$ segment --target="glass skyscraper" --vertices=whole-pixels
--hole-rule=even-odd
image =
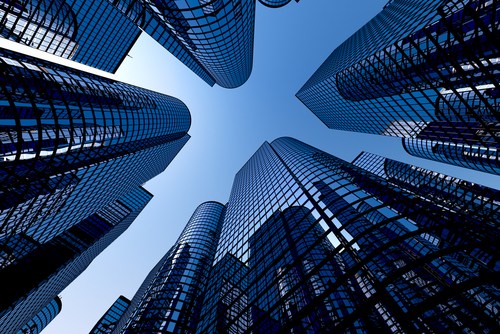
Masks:
[[[135,219],[151,199],[152,195],[142,188],[138,187],[118,200],[88,217],[51,240],[42,244],[23,235],[18,237],[32,242],[31,247],[22,258],[18,258],[7,267],[0,270],[0,281],[2,288],[2,297],[0,310],[0,334],[15,333],[40,311],[88,267],[92,260],[125,231]]]
[[[8,1],[0,1],[0,36],[34,48],[112,73],[116,71],[141,33],[140,29],[120,12],[105,0],[24,0]]]
[[[164,0],[160,1],[138,0],[107,0],[125,14],[125,15],[198,75],[210,85],[217,84],[226,88],[234,88],[243,84],[251,74],[253,58],[253,49],[255,6],[255,1],[237,0],[216,0],[182,1]]]
[[[496,0],[458,1],[427,0],[423,1],[395,0],[389,2],[381,12],[335,50],[299,91],[296,95],[306,106],[330,128],[399,137],[404,138],[404,148],[413,155],[500,175],[500,162],[497,151],[500,144],[499,130],[498,93],[500,89],[498,71],[500,51],[498,47],[499,8],[500,2]]]
[[[224,205],[216,202],[207,202],[198,206],[174,246],[170,249],[147,278],[145,283],[136,295],[139,300],[125,322],[121,322],[125,328],[117,327],[114,333],[156,333],[160,332],[181,333],[193,333],[198,324],[207,281],[214,257],[221,228],[226,209]]]
[[[102,334],[111,333],[115,329],[118,322],[124,314],[130,305],[131,301],[124,297],[125,296],[120,296],[113,304],[98,322],[90,332],[90,334]]]
[[[2,37],[103,70],[114,73],[124,59],[143,30],[210,85],[218,84],[223,87],[232,88],[242,85],[251,74],[253,58],[253,48],[255,1],[227,0],[208,1],[204,0],[193,1],[103,0],[40,0],[0,1],[0,33]]]
[[[18,330],[17,334],[37,334],[41,332],[60,312],[62,308],[62,304],[60,299],[61,298],[57,297],[52,301],[43,309],[19,331]]]
[[[179,262],[166,261],[165,270],[158,270],[158,284],[151,284],[142,304],[129,320],[129,327],[123,333],[182,332],[211,333],[435,333],[494,333],[500,329],[500,292],[498,282],[500,263],[498,248],[498,191],[479,185],[367,153],[362,154],[351,164],[292,138],[281,138],[269,143],[264,143],[236,175],[225,214],[215,216],[224,219],[209,278],[196,296],[205,296],[198,307],[183,308],[182,292],[187,291],[179,282],[193,283],[195,275],[176,275],[187,272],[185,264],[192,254],[184,251],[178,241],[167,254],[176,254]],[[213,246],[217,236],[204,237],[213,226],[192,228],[193,217],[179,240],[187,240],[186,231],[196,231],[197,243]],[[188,328],[179,326],[179,319],[199,319],[197,326]]]
[[[0,102],[0,176],[0,279],[3,283],[0,313],[0,332],[10,333],[15,332],[34,316],[88,266],[92,259],[123,232],[153,196],[140,186],[163,171],[189,139],[190,115],[186,105],[172,97],[21,54],[1,49],[0,53],[2,98]]]

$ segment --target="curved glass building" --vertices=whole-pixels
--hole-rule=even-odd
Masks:
[[[206,288],[206,284],[216,249],[226,209],[224,205],[216,202],[207,202],[198,206],[177,241],[164,257],[159,265],[154,277],[147,288],[136,308],[131,315],[125,327],[121,332],[119,327],[114,333],[193,333],[199,322],[200,313]]]
[[[90,334],[100,334],[111,333],[116,327],[118,322],[125,313],[132,302],[123,296],[120,296],[113,304],[98,322],[93,328],[90,332]]]
[[[485,160],[471,158],[475,149],[496,151],[500,144],[498,123],[500,119],[497,100],[500,87],[498,73],[500,51],[497,44],[499,23],[498,8],[500,4],[496,1],[453,1],[431,0],[420,2],[395,0],[389,2],[382,11],[351,37],[338,47],[299,91],[296,96],[330,128],[406,138],[405,147],[410,154],[497,174],[499,163],[494,154],[489,154]],[[426,146],[435,146],[436,150],[425,154],[421,153]],[[464,147],[463,152],[454,147]]]
[[[47,62],[17,53],[1,50],[0,61],[4,69],[1,89],[6,93],[0,111],[0,179],[2,186],[0,213],[1,222],[0,237],[4,238],[24,232],[40,242],[44,242],[134,189],[163,171],[189,138],[190,113],[182,102],[172,97]],[[78,204],[83,195],[87,198],[86,205]]]
[[[243,84],[251,74],[253,59],[253,44],[255,13],[255,1],[227,0],[214,0],[184,1],[163,0],[155,1],[107,0],[110,2],[143,30],[156,40],[209,84],[216,83],[222,87],[229,88],[234,88]]]
[[[105,0],[86,1],[82,0],[18,0],[0,2],[0,36],[43,51],[112,73],[116,71],[141,33],[140,29],[131,22],[121,13]]]
[[[16,334],[38,334],[59,314],[62,308],[62,304],[60,299],[58,296],[43,309],[18,332]]]
[[[274,8],[278,8],[290,3],[291,0],[259,0],[260,3],[268,7]],[[297,0],[296,0],[297,2],[299,1]]]
[[[14,52],[0,49],[1,79],[0,124],[0,279],[3,288],[0,306],[0,333],[15,333],[81,273],[95,257],[127,228],[153,196],[140,186],[162,172],[189,139],[190,115],[186,106],[175,98]]]

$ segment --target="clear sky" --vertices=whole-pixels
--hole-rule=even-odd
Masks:
[[[179,98],[188,106],[192,117],[191,138],[166,171],[147,183],[145,188],[154,194],[154,198],[128,230],[99,256],[80,277],[61,293],[63,307],[61,314],[45,329],[44,334],[87,334],[120,294],[131,299],[149,271],[173,244],[197,206],[205,201],[214,200],[225,204],[228,200],[234,175],[260,146],[265,141],[271,141],[282,136],[290,136],[351,162],[362,150],[392,158],[496,188],[500,188],[500,177],[411,157],[403,151],[400,139],[330,130],[296,98],[295,94],[334,49],[382,9],[388,0],[337,1],[333,0],[302,0],[299,4],[294,1],[281,9],[271,9],[257,3],[253,74],[242,87],[230,90],[216,86],[210,87],[148,36],[143,34],[117,73],[117,79]]]

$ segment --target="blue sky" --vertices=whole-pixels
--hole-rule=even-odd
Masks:
[[[174,243],[196,207],[203,202],[211,200],[227,203],[233,180],[236,173],[265,140],[270,141],[282,136],[291,136],[350,162],[363,150],[431,169],[496,188],[500,188],[499,177],[411,157],[403,151],[400,139],[338,131],[327,129],[294,95],[334,49],[382,9],[388,0],[335,1],[331,0],[303,0],[299,3],[292,2],[281,9],[271,9],[257,3],[253,73],[245,85],[232,90],[224,89],[217,86],[210,87],[148,36],[143,34],[117,73],[117,79],[179,98],[188,106],[192,116],[191,139],[163,174],[148,182],[145,187],[156,196],[129,229],[113,244],[104,251],[74,283],[61,293],[63,308],[62,313],[45,329],[44,334],[86,334],[120,294],[131,299],[149,271]]]

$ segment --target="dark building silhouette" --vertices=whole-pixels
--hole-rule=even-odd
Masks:
[[[402,137],[405,149],[412,155],[500,175],[500,163],[497,152],[500,142],[498,123],[500,119],[498,108],[499,90],[498,71],[500,51],[498,47],[499,1],[419,1],[396,0],[388,3],[381,12],[335,50],[300,90],[296,96],[328,126],[333,129]]]

